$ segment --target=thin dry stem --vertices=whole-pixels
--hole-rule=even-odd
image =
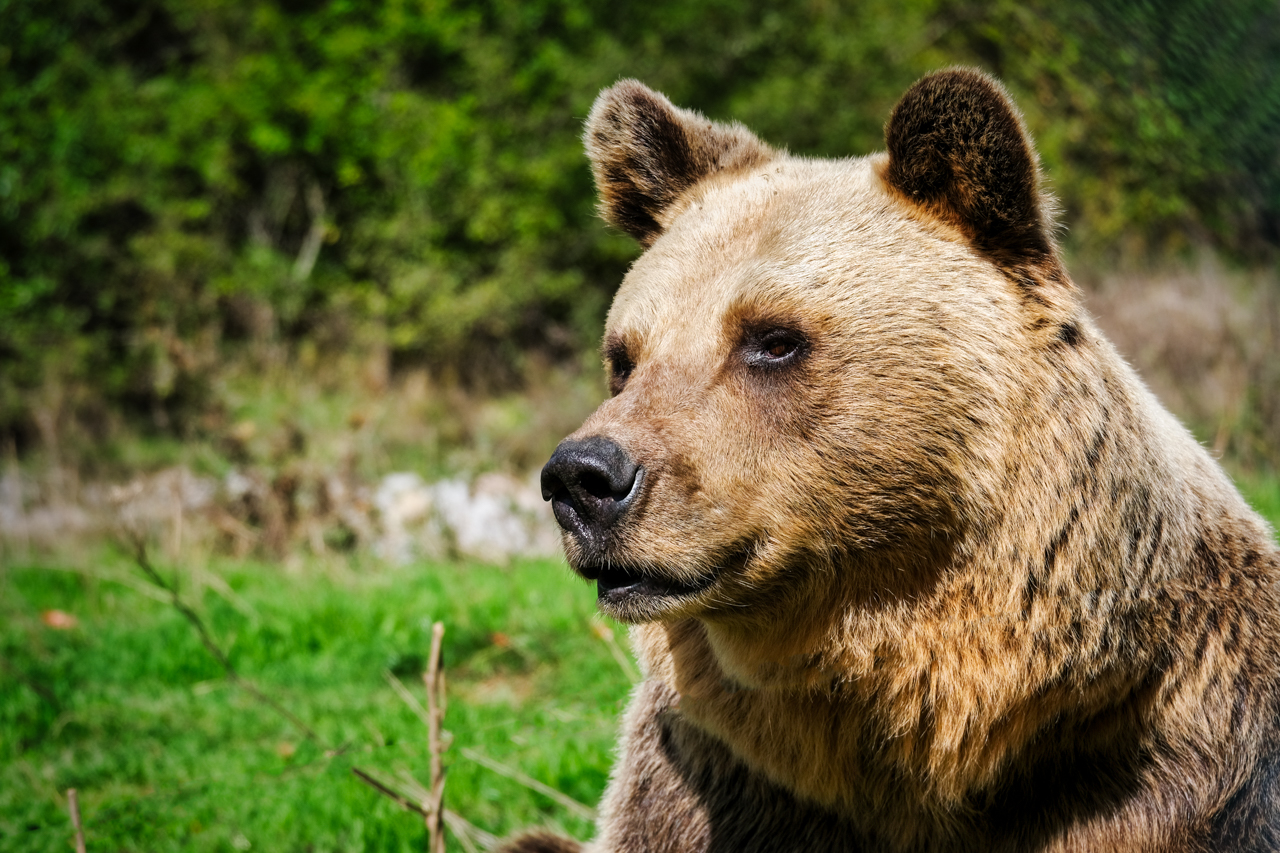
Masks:
[[[318,735],[294,714],[238,674],[225,653],[215,642],[200,616],[182,601],[175,583],[167,581],[151,564],[142,535],[134,535],[133,540],[135,563],[151,582],[169,594],[169,602],[195,629],[203,645],[222,667],[228,679],[290,722],[308,739],[316,742],[320,741]]]
[[[67,790],[68,805],[70,816],[75,832],[75,843],[76,853],[86,853],[86,846],[82,822],[79,807],[77,790],[73,788]]]
[[[403,702],[410,708],[423,724],[429,728],[431,724],[429,713],[420,703],[394,673],[389,670],[384,670],[384,677]]]
[[[479,828],[452,810],[445,808],[440,812],[445,825],[458,839],[468,853],[478,844],[481,849],[490,850],[496,847],[500,841],[498,837]],[[365,770],[353,768],[353,774],[362,782],[388,798],[407,811],[426,817],[427,813],[422,806]],[[401,784],[405,784],[405,780],[401,780]]]
[[[444,836],[441,830],[441,813],[443,801],[444,779],[442,756],[441,723],[445,709],[443,673],[440,663],[444,626],[442,622],[435,622],[432,631],[432,642],[427,669],[423,675],[428,701],[427,716],[430,759],[430,798],[424,805],[427,813],[425,818],[428,834],[428,853],[445,853]]]
[[[423,808],[388,786],[369,773],[357,767],[353,767],[352,772],[359,780],[395,802],[406,810],[417,813],[425,817],[427,813]]]
[[[485,767],[553,800],[572,813],[589,821],[594,821],[596,817],[595,810],[551,787],[530,777],[518,770],[470,748],[463,748],[462,753],[465,757]]]
[[[597,616],[592,618],[591,627],[592,632],[605,643],[614,659],[628,679],[635,683],[643,679],[635,663],[620,646],[612,629]]]
[[[48,564],[39,566],[41,571],[57,571],[77,574],[127,586],[142,595],[156,601],[167,604],[171,602],[171,596],[156,589],[154,585],[122,574],[81,566],[67,566],[55,564]]]
[[[443,809],[442,816],[448,828],[463,846],[467,853],[477,853],[477,845],[485,850],[493,850],[501,840],[496,836],[481,829],[468,821],[460,815],[448,809]]]

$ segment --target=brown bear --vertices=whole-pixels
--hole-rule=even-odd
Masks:
[[[971,69],[931,74],[908,90],[886,124],[887,153],[842,160],[801,159],[763,144],[742,126],[714,123],[629,80],[600,94],[585,133],[604,216],[646,247],[622,284],[609,314],[603,348],[612,395],[552,456],[542,475],[573,569],[597,585],[600,610],[629,624],[645,675],[629,709],[592,851],[1280,851],[1280,557],[1270,531],[1201,446],[1161,407],[1091,321],[1055,247],[1053,209],[1020,116],[1000,84]],[[536,833],[511,841],[507,850],[580,850],[579,843]]]

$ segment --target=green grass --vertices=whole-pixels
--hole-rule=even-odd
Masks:
[[[1269,521],[1280,539],[1280,473],[1253,473],[1236,474],[1235,480],[1242,493],[1252,506]]]
[[[429,650],[431,622],[444,620],[449,700],[446,805],[486,831],[502,836],[522,826],[543,825],[586,838],[591,827],[547,798],[461,756],[467,747],[512,766],[584,803],[595,805],[606,782],[618,720],[632,682],[591,627],[593,591],[554,561],[527,562],[507,570],[477,566],[418,565],[401,569],[308,566],[292,575],[273,565],[216,562],[203,570],[222,577],[235,593],[217,592],[195,572],[184,576],[184,589],[240,672],[316,730],[319,742],[310,742],[288,722],[230,682],[177,610],[105,575],[141,577],[126,558],[110,554],[75,564],[6,562],[0,581],[0,852],[65,850],[71,836],[64,791],[78,789],[90,850],[421,850],[424,833],[421,820],[359,782],[350,771],[356,766],[392,778],[402,770],[427,779],[426,727],[388,685],[383,672],[393,669],[424,702],[420,671]],[[56,608],[80,620],[72,630],[55,630],[42,623],[41,613]]]

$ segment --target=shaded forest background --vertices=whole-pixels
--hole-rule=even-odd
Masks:
[[[595,217],[590,175],[579,142],[581,122],[598,90],[622,76],[636,77],[714,118],[734,118],[795,153],[837,157],[880,149],[883,120],[904,89],[926,71],[957,63],[977,64],[1004,79],[1023,108],[1063,211],[1064,241],[1078,269],[1104,270],[1216,259],[1218,270],[1266,270],[1280,250],[1280,9],[1272,0],[1087,0],[1081,3],[939,0],[814,0],[789,6],[725,0],[606,3],[583,0],[277,0],[0,0],[0,441],[19,457],[39,448],[101,447],[122,436],[226,440],[233,450],[255,438],[231,399],[253,376],[266,383],[350,381],[376,393],[410,373],[441,386],[509,392],[542,382],[542,404],[563,408],[564,390],[544,377],[589,363],[609,297],[638,249]],[[1246,428],[1263,438],[1240,445],[1274,453],[1280,394],[1275,328],[1250,363]],[[1276,279],[1254,276],[1249,298],[1276,314]]]

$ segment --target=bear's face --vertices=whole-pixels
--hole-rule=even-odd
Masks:
[[[828,601],[884,606],[921,591],[969,531],[980,526],[998,486],[971,473],[1000,470],[1002,418],[1024,377],[1006,375],[1007,351],[1032,346],[1047,324],[1034,322],[1000,257],[963,219],[937,214],[893,183],[894,154],[839,161],[806,160],[772,152],[738,128],[711,124],[631,82],[603,93],[587,127],[606,215],[649,246],[624,280],[610,312],[603,347],[613,395],[564,443],[544,471],[544,490],[565,530],[566,553],[575,570],[598,583],[601,609],[624,621],[785,618],[786,607],[818,608]]]

